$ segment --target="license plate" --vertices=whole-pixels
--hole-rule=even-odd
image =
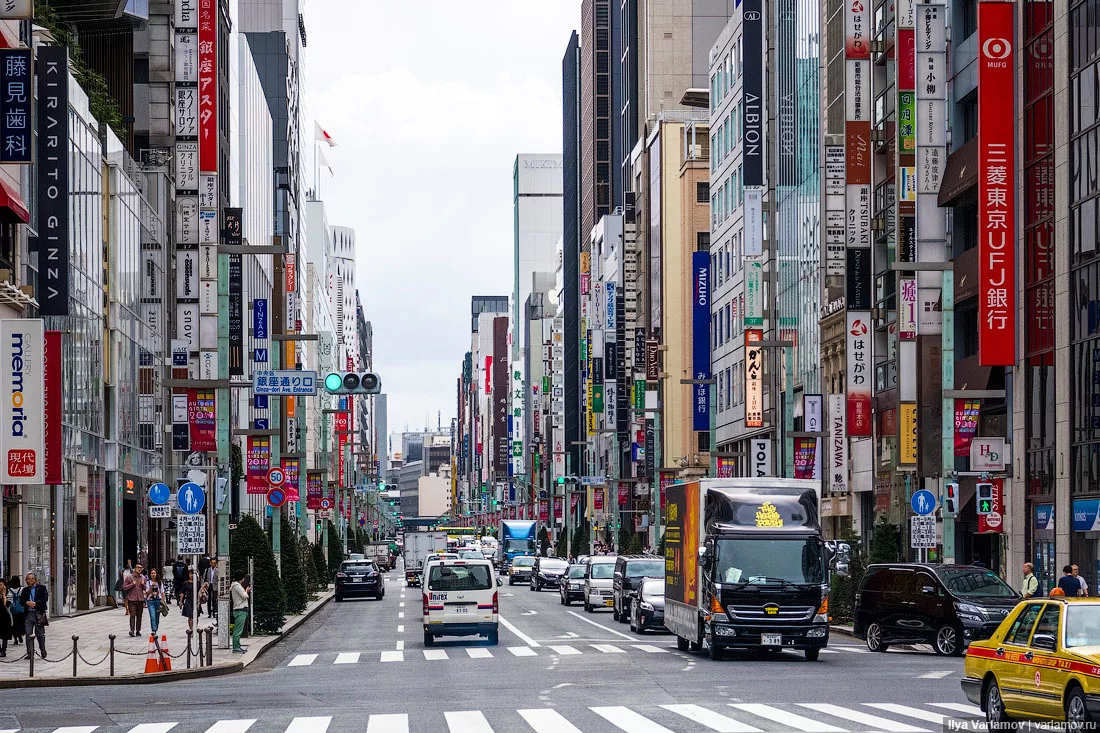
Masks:
[[[455,614],[469,614],[469,607],[465,606],[459,606],[454,608]]]
[[[604,605],[608,607],[610,607],[614,605],[614,601],[609,599],[604,601]]]
[[[364,579],[362,578],[353,578],[351,579],[353,583],[357,583],[364,582]]]
[[[782,634],[761,634],[761,645],[766,646],[782,646]]]

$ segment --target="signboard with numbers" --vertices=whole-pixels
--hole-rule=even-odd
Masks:
[[[194,515],[180,515],[176,517],[178,550],[179,554],[188,555],[201,555],[206,553],[206,517],[202,514]]]
[[[910,518],[911,522],[911,530],[910,535],[912,549],[934,549],[936,546],[936,518],[932,515],[926,515],[924,516],[913,516]]]

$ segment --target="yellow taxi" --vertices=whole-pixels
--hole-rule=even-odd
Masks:
[[[967,649],[962,687],[970,701],[980,706],[991,723],[1001,723],[1016,718],[1066,721],[1070,730],[1081,730],[1100,717],[1100,598],[1042,598],[1022,601],[1005,619],[990,638],[971,643]]]

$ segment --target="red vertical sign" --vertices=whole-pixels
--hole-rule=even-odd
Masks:
[[[44,418],[45,454],[44,467],[46,484],[63,484],[62,434],[62,331],[46,331],[44,347]]]
[[[187,391],[188,415],[191,451],[217,451],[216,428],[215,393],[211,391],[191,390]]]
[[[1015,115],[1014,96],[1013,3],[986,1],[978,3],[978,136],[979,158],[979,363],[984,366],[1012,366],[1015,361],[1014,277],[1015,257],[1015,172],[1014,131]]]
[[[344,447],[347,441],[349,426],[349,414],[346,412],[340,412],[335,414],[335,425],[337,452],[337,486],[343,487],[344,483]]]
[[[539,500],[538,505],[539,521],[544,522],[549,521],[549,504],[548,500]]]
[[[198,96],[199,167],[201,172],[213,173],[218,171],[218,119],[217,110],[218,84],[217,63],[218,0],[199,0],[198,37],[199,52],[198,83]]]
[[[593,511],[603,511],[604,507],[604,487],[595,487],[593,490]]]
[[[998,478],[989,480],[993,487],[993,511],[988,515],[978,515],[978,533],[1002,533],[1004,525],[1004,506],[1003,479]]]

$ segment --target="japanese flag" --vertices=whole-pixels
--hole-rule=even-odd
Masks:
[[[319,123],[315,122],[315,140],[327,143],[329,147],[335,147],[337,144],[333,137],[325,130],[321,127]]]

